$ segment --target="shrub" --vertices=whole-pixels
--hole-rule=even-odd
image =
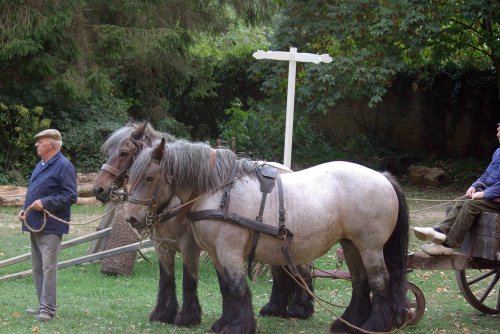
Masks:
[[[254,159],[273,161],[283,161],[283,155],[285,124],[286,114],[281,106],[274,105],[268,100],[259,102],[249,101],[249,110],[244,110],[240,101],[236,98],[230,108],[225,111],[229,118],[227,122],[220,122],[218,126],[222,139],[227,141],[234,137],[236,141],[236,149],[244,156]],[[302,168],[339,158],[338,152],[334,151],[325,141],[323,137],[312,128],[304,114],[297,113],[294,122],[293,145],[293,159],[294,168]]]
[[[33,136],[40,131],[50,127],[51,120],[43,117],[44,109],[38,106],[30,110],[21,104],[9,105],[9,106],[0,101],[0,130],[2,135],[0,137],[0,184],[13,183],[17,183],[22,182],[23,178],[15,175],[27,176],[34,166],[37,160],[36,153],[33,153],[33,149],[34,141]]]

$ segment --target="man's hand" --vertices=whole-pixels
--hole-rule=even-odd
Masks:
[[[479,199],[485,198],[484,197],[484,192],[482,191],[477,192],[473,193],[471,198],[474,200]]]
[[[476,189],[474,187],[470,187],[466,192],[465,196],[466,195],[469,198],[473,198],[473,194],[476,193]]]
[[[18,213],[17,218],[19,221],[23,221],[24,220],[24,216],[25,210],[22,210]]]
[[[40,199],[39,199],[35,201],[31,205],[33,209],[37,211],[43,211],[43,205]]]

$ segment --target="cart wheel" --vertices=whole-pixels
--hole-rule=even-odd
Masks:
[[[499,268],[498,266],[494,269],[489,269],[485,270],[477,269],[464,270],[456,271],[456,279],[461,292],[468,303],[478,310],[486,314],[500,314],[500,286],[499,282],[500,276]]]
[[[422,318],[424,314],[425,310],[425,298],[423,293],[421,289],[411,282],[407,282],[407,297],[409,301],[409,305],[410,309],[409,319],[407,325],[414,325],[418,323]]]

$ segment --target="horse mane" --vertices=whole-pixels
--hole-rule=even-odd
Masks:
[[[216,162],[214,166],[210,168],[210,158],[212,149],[209,144],[202,142],[193,143],[186,140],[177,140],[177,141],[165,144],[164,154],[160,164],[161,174],[170,176],[173,180],[172,184],[174,191],[179,192],[183,186],[188,185],[193,192],[202,193],[215,190],[225,185],[229,180],[233,165],[238,158],[235,153],[228,149],[224,148],[219,148],[215,149],[217,156]],[[154,148],[144,148],[135,161],[130,172],[130,176],[132,180],[136,180],[142,176],[148,165],[152,155]],[[255,168],[254,162],[243,158],[238,173],[247,173]],[[253,172],[248,175],[255,175]]]
[[[124,141],[128,139],[134,130],[143,125],[143,122],[129,121],[126,125],[114,131],[109,135],[107,139],[101,147],[101,151],[105,154],[111,149],[115,149],[123,144]],[[166,142],[173,142],[177,139],[170,134],[161,132],[154,129],[148,121],[143,135],[150,137],[152,141],[160,139],[165,138]]]

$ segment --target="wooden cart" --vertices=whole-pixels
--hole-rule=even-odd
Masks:
[[[500,214],[482,212],[472,229],[467,235],[461,248],[449,256],[431,256],[422,252],[409,252],[408,257],[408,271],[419,270],[454,270],[456,274],[456,280],[462,295],[471,306],[486,314],[500,314]],[[414,284],[408,281],[408,295],[414,314],[408,325],[416,324],[422,318],[425,311],[425,298],[423,292]],[[350,273],[338,270],[313,270],[313,277],[334,278],[350,278]],[[340,248],[337,252],[339,259],[344,257]]]

